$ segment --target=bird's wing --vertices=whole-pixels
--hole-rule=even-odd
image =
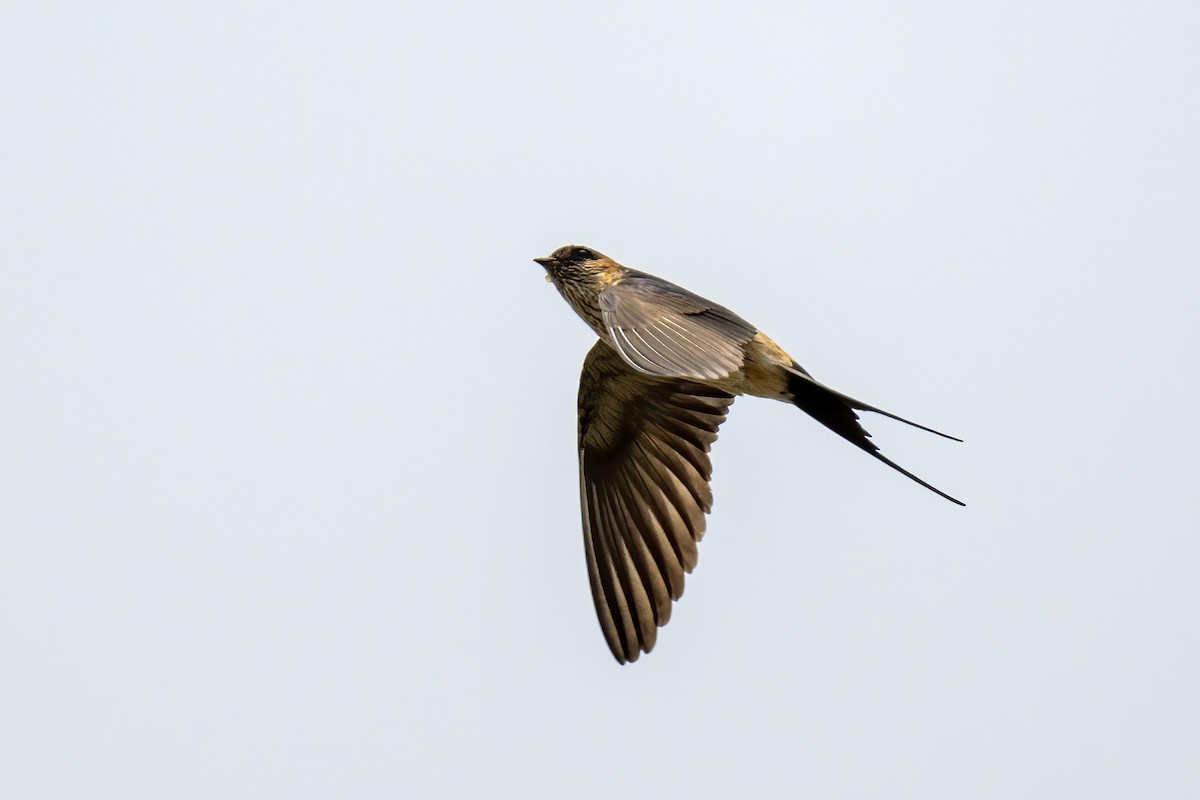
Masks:
[[[587,565],[594,602],[603,633],[617,661],[624,663],[653,648],[658,628],[669,620],[673,601],[683,593],[685,572],[690,572],[697,562],[697,543],[705,531],[705,515],[711,508],[709,449],[734,399],[732,395],[702,384],[646,376],[630,369],[607,343],[598,340],[585,359],[579,389],[579,444],[581,501]]]
[[[625,361],[636,370],[651,375],[699,380],[716,380],[730,375],[743,367],[744,345],[755,337],[756,329],[731,311],[675,285],[644,273],[631,271],[620,282],[602,291],[598,299],[604,324],[614,346]]]

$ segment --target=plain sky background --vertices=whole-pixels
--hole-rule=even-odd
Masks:
[[[528,797],[1111,798],[1200,796],[1200,512],[1196,417],[1200,228],[1200,8],[1194,3],[400,3],[3,3],[0,13],[0,796],[7,798]],[[714,449],[716,503],[696,572],[654,652],[626,668],[612,661],[593,615],[581,543],[574,444],[578,367],[593,338],[529,260],[568,242],[585,243],[732,307],[836,388],[966,439],[960,446],[877,417],[866,420],[886,454],[969,503],[959,509],[884,468],[785,404],[741,398]]]

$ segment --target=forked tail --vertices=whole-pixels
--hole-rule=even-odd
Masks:
[[[875,407],[836,391],[818,382],[798,367],[789,370],[788,388],[794,404],[818,421],[845,439],[915,482],[961,507],[966,504],[918,477],[881,454],[877,445],[870,441],[870,435],[859,422],[859,416],[855,411],[870,411],[948,439],[961,442],[962,440]]]

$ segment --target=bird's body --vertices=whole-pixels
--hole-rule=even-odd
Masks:
[[[568,303],[603,342],[621,352],[611,330],[604,323],[600,299],[602,292],[621,289],[643,290],[651,285],[660,293],[696,301],[696,308],[688,311],[716,312],[743,325],[747,331],[753,330],[753,336],[743,344],[744,354],[741,366],[722,374],[701,375],[693,374],[689,376],[704,379],[736,395],[747,394],[774,399],[786,399],[786,378],[780,368],[795,365],[794,360],[765,334],[754,329],[731,312],[660,278],[621,266],[607,258],[605,268],[591,277],[567,271],[549,272],[547,276],[556,286]]]
[[[613,655],[624,664],[649,651],[683,589],[683,574],[692,570],[711,504],[709,448],[736,395],[746,394],[793,403],[847,440],[923,486],[957,504],[963,504],[882,456],[858,421],[856,410],[872,411],[948,438],[953,438],[847,396],[820,384],[775,342],[733,312],[660,278],[626,267],[586,247],[570,244],[539,260],[566,301],[600,338],[585,358],[579,390],[579,442],[581,498],[588,569],[598,617]]]

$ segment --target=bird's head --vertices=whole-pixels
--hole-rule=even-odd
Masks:
[[[555,250],[550,256],[532,259],[544,267],[547,273],[547,279],[555,282],[561,286],[563,282],[586,282],[601,281],[608,282],[605,278],[621,268],[616,262],[594,249],[580,245],[566,245]]]

